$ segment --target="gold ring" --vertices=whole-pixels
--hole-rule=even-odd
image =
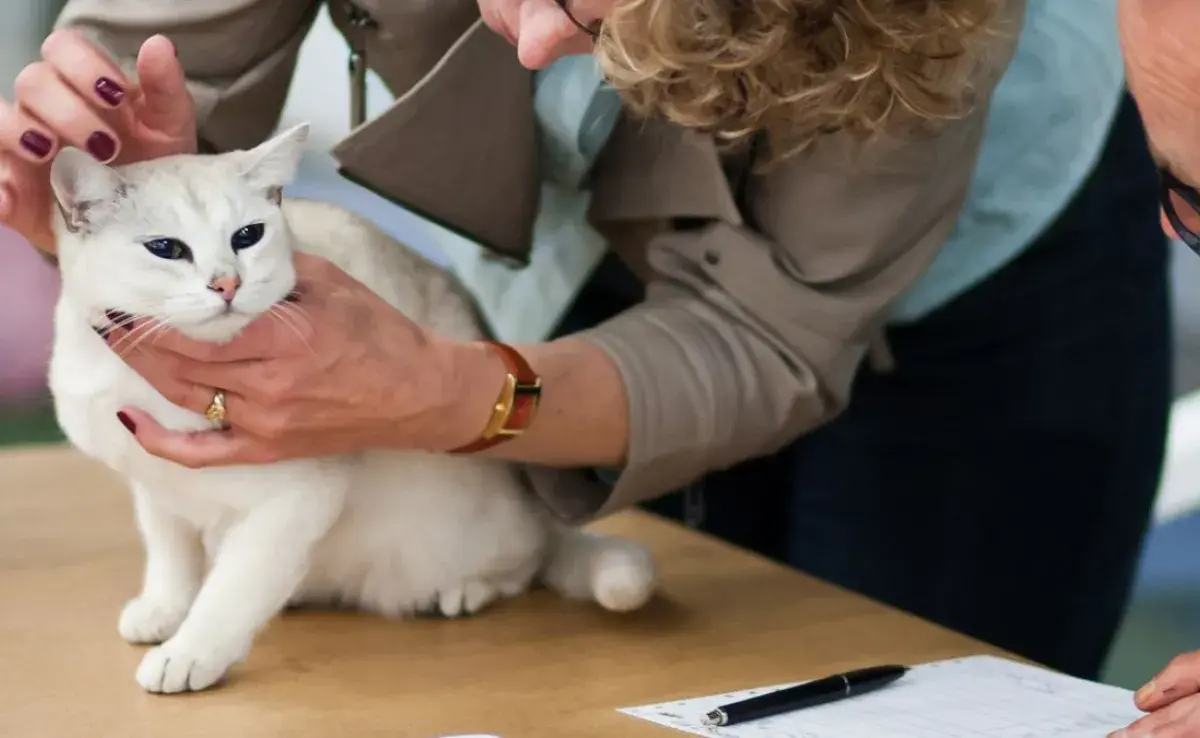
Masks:
[[[225,401],[225,392],[218,390],[214,392],[212,401],[205,411],[205,416],[207,420],[215,425],[224,425],[227,411]]]

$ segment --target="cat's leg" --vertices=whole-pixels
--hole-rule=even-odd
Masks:
[[[137,671],[137,681],[146,691],[168,693],[202,690],[216,683],[231,666],[245,657],[257,632],[284,607],[307,572],[313,550],[339,515],[348,482],[348,476],[307,469],[304,475],[293,475],[286,480],[294,489],[278,493],[252,510],[227,532],[216,554],[212,568],[183,624],[171,639],[146,654]]]
[[[118,629],[121,636],[131,643],[159,643],[173,635],[186,616],[201,585],[205,560],[200,534],[194,526],[165,510],[153,500],[153,495],[140,484],[134,483],[132,488],[136,519],[144,545],[146,558],[141,594],[127,603],[120,615]]]

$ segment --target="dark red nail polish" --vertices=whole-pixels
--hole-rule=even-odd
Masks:
[[[136,433],[136,426],[132,419],[123,411],[118,411],[117,416],[118,419],[125,428],[131,433]]]
[[[20,143],[23,148],[38,158],[45,158],[50,152],[53,147],[52,141],[44,135],[36,131],[30,130],[23,133],[20,138]]]
[[[97,95],[105,102],[113,107],[117,107],[123,101],[125,94],[124,89],[114,81],[106,77],[102,77],[95,83],[94,88]]]
[[[88,139],[86,143],[87,150],[100,162],[106,163],[112,159],[116,152],[116,143],[114,139],[106,133],[100,132],[95,132]]]

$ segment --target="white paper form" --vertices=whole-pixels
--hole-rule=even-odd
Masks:
[[[722,728],[704,727],[702,717],[716,707],[792,685],[781,685],[673,702],[621,709],[625,714],[689,733],[716,738],[1100,738],[1140,717],[1128,690],[1089,682],[996,657],[977,656],[915,666],[903,678],[876,692],[765,719]]]

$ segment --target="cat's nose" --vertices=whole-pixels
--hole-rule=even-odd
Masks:
[[[239,276],[222,276],[213,279],[209,285],[209,289],[219,294],[227,303],[232,302],[241,284]]]

